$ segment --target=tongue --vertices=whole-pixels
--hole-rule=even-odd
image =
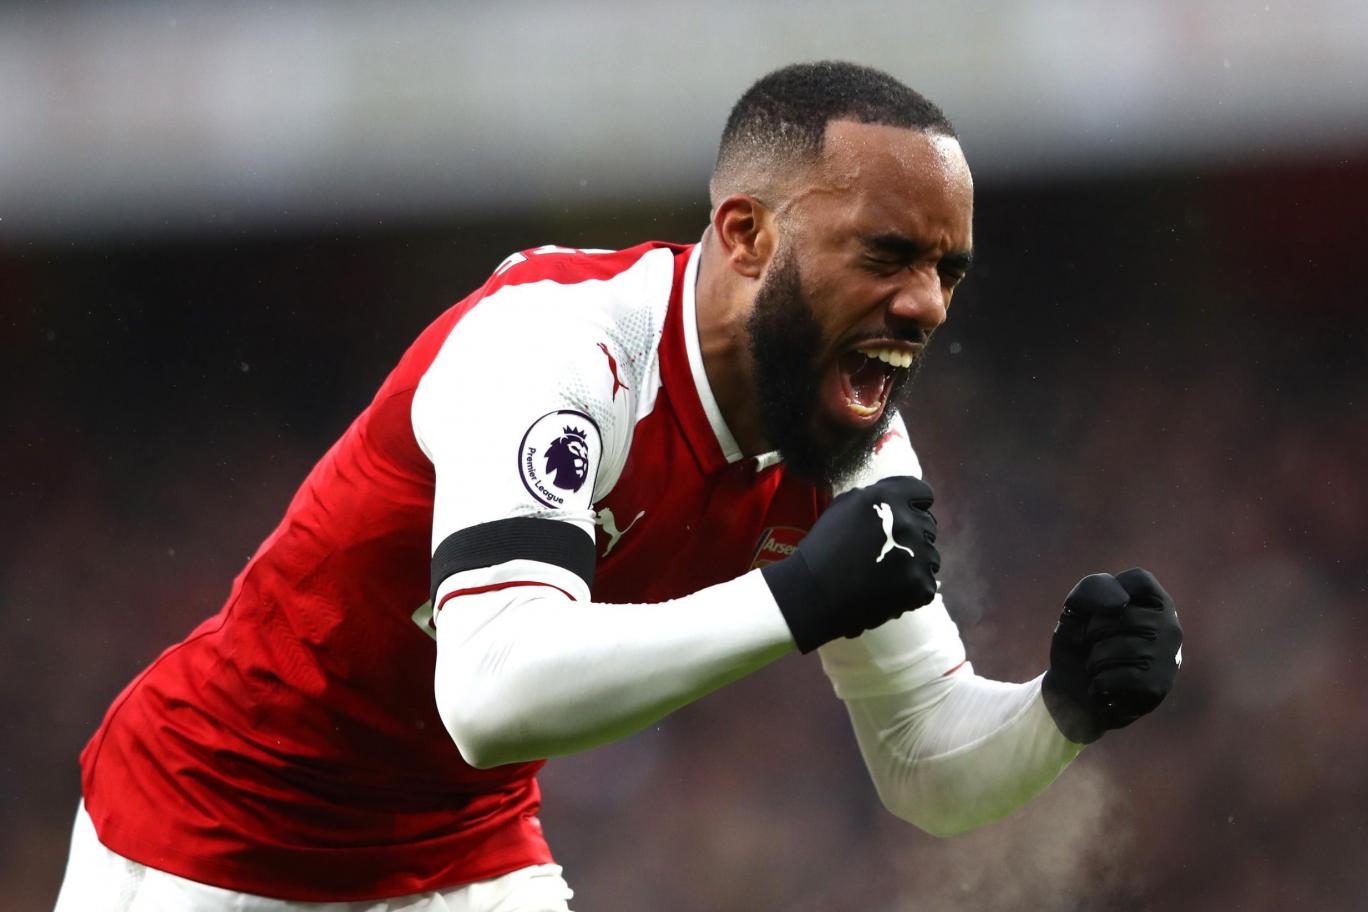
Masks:
[[[841,370],[847,381],[847,394],[856,404],[867,408],[877,406],[882,400],[886,381],[892,369],[889,365],[876,359],[868,358],[857,352],[851,352],[841,357]]]

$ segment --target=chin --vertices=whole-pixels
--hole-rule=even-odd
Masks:
[[[886,430],[896,411],[889,406],[872,424],[853,429],[849,424],[827,420],[813,422],[801,440],[790,441],[787,447],[781,445],[779,449],[790,471],[812,482],[838,488],[848,482],[865,466],[877,442]]]

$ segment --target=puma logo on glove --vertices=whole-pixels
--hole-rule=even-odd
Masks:
[[[885,542],[875,562],[879,563],[895,548],[900,549],[915,557],[915,552],[909,547],[896,543],[893,534],[893,514],[892,509],[887,503],[877,503],[873,508],[880,518],[885,538]]]

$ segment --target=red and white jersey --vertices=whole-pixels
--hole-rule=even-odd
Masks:
[[[118,696],[82,756],[84,801],[103,844],[125,857],[183,877],[244,892],[311,902],[400,896],[479,880],[551,860],[538,820],[537,762],[477,770],[464,762],[438,716],[432,691],[435,653],[431,604],[474,589],[541,584],[599,602],[655,602],[682,596],[788,554],[827,504],[830,493],[789,475],[775,457],[743,458],[716,405],[700,357],[693,298],[698,248],[652,243],[616,252],[540,248],[510,257],[476,293],[449,309],[417,338],[370,404],[307,476],[281,522],[238,576],[223,610],[162,655]],[[592,552],[586,563],[503,551],[504,529],[542,519]],[[918,470],[898,422],[867,478]]]

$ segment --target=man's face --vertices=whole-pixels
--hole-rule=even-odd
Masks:
[[[860,466],[906,394],[916,363],[934,330],[944,321],[954,290],[968,268],[972,241],[972,180],[957,141],[912,130],[841,121],[829,124],[822,161],[803,177],[775,215],[781,238],[757,294],[748,322],[764,431],[794,471],[812,478],[836,483]]]

